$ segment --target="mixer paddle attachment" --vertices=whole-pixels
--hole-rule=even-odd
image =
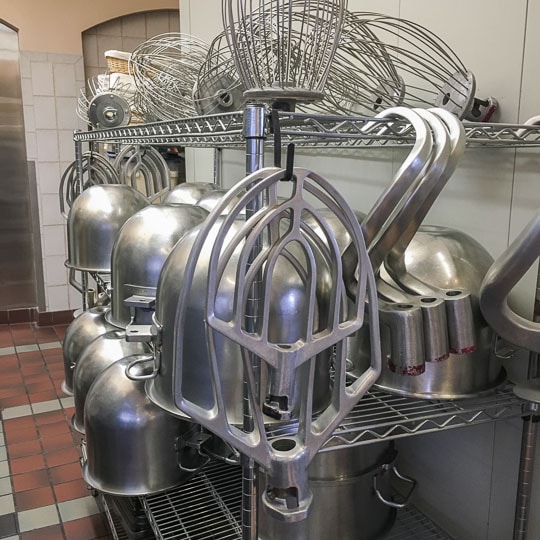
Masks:
[[[266,511],[278,519],[289,522],[301,521],[307,517],[312,497],[308,483],[307,466],[341,421],[379,377],[381,364],[378,311],[367,307],[377,305],[375,279],[357,218],[342,196],[324,179],[310,170],[294,167],[291,180],[285,169],[267,168],[251,174],[229,191],[205,221],[192,247],[185,269],[183,286],[177,307],[175,327],[174,380],[175,401],[178,408],[261,466],[269,476],[268,488],[261,498]],[[184,321],[191,315],[186,307],[197,263],[204,254],[209,254],[205,317],[209,364],[198,383],[213,387],[213,403],[203,402],[182,378],[183,366],[195,361],[192,354],[184,354],[183,339]],[[244,409],[251,421],[239,427],[229,420],[225,403],[230,396],[225,378],[220,375],[217,343],[225,339],[240,346],[245,384]],[[339,220],[351,239],[359,262],[354,300],[347,300],[340,251],[328,220],[329,213]],[[346,339],[361,328],[368,323],[371,339],[371,364],[353,383],[347,378]],[[329,361],[326,365],[328,393],[323,405],[315,405],[314,388],[321,356],[333,357],[333,380]],[[235,276],[234,293],[230,299],[232,316],[222,317],[218,304],[224,300],[219,294],[222,283]],[[277,268],[284,265],[299,278],[294,280],[294,289],[275,295],[284,288],[277,281]],[[277,418],[283,422],[285,436],[271,436],[265,426]],[[292,304],[299,310],[287,324],[276,313]],[[221,211],[232,203],[232,209],[224,218]],[[239,226],[238,215],[246,216]],[[324,211],[316,209],[315,205],[324,205]],[[212,246],[208,241],[211,230]]]

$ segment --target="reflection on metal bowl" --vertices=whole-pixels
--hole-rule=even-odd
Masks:
[[[426,362],[424,374],[408,376],[393,372],[387,363],[383,363],[383,370],[376,386],[382,390],[408,396],[430,399],[453,399],[473,397],[492,390],[504,381],[506,376],[501,362],[493,353],[493,333],[481,315],[478,304],[478,295],[483,278],[493,260],[487,251],[476,241],[464,233],[444,227],[428,226],[420,228],[405,252],[402,268],[389,268],[394,278],[383,270],[380,279],[393,286],[400,286],[400,278],[407,282],[407,277],[412,277],[429,286],[445,289],[468,290],[471,294],[476,343],[476,350],[465,354],[452,354],[445,360],[438,362]],[[360,332],[348,342],[349,358],[353,365],[352,372],[366,363],[369,346],[367,333]],[[391,356],[391,346],[389,336],[382,327],[383,336],[382,345],[383,359]]]
[[[139,496],[163,491],[185,482],[196,472],[181,469],[178,463],[178,439],[191,428],[192,423],[174,417],[152,403],[146,396],[143,383],[130,380],[124,373],[133,357],[127,357],[116,362],[103,371],[94,382],[87,395],[84,413],[84,423],[86,431],[87,459],[83,466],[83,475],[87,483],[101,492],[123,496]]]
[[[73,395],[73,375],[75,367],[81,355],[85,349],[94,339],[103,334],[114,329],[114,326],[107,322],[106,317],[109,308],[105,306],[97,306],[81,313],[67,328],[63,342],[63,346],[64,369],[65,379],[62,384],[62,388],[63,392],[69,395]]]

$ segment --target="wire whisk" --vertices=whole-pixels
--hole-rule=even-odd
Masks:
[[[244,88],[241,82],[224,32],[221,32],[211,43],[205,60],[199,72],[193,94],[194,105],[198,114],[203,115],[222,113],[240,110],[245,107]]]
[[[196,83],[199,71],[206,58],[208,46],[204,41],[187,34],[169,33],[156,36],[146,41],[134,50],[130,59],[129,68],[134,78],[137,89],[135,107],[143,116],[146,122],[169,120],[196,115],[192,94]]]
[[[322,99],[324,95],[324,88],[331,64],[338,45],[346,6],[346,0],[326,0],[284,1],[222,0],[222,10],[225,33],[241,81],[245,89],[245,97],[249,100],[260,100],[281,108],[294,109],[296,102],[310,102]]]

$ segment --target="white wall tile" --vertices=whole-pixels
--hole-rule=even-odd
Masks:
[[[77,107],[77,98],[73,97],[56,97],[56,124],[59,130],[64,130],[69,129],[74,130],[77,128],[78,122],[78,118],[76,113]]]
[[[39,130],[36,132],[37,140],[37,153],[39,161],[44,162],[59,162],[58,135],[56,130],[48,129],[46,130]]]
[[[69,304],[69,308],[72,309],[78,309],[82,308],[82,297],[81,293],[71,286],[69,286],[68,290]]]
[[[37,138],[35,132],[26,132],[25,136],[27,159],[32,160],[37,159]]]
[[[65,260],[67,251],[66,240],[66,226],[65,225],[55,225],[42,227],[42,251],[45,258],[52,256],[62,256]]]
[[[20,68],[21,78],[31,78],[31,62],[29,57],[23,50],[20,54]]]
[[[74,159],[74,151],[73,130],[58,130],[59,151],[60,161],[62,162],[66,162]]]
[[[65,285],[68,279],[67,270],[64,263],[66,259],[65,255],[56,255],[54,256],[46,256],[44,259],[44,267],[46,283],[48,287],[61,285]]]
[[[42,195],[47,194],[58,194],[61,177],[61,170],[58,162],[40,162],[37,166],[37,177],[39,193]]]
[[[24,53],[31,62],[46,62],[48,61],[48,57],[46,52],[34,51],[25,51]]]
[[[35,127],[34,109],[34,105],[24,105],[23,110],[25,130],[27,132],[35,132],[36,126]]]
[[[128,37],[123,37],[122,40],[122,50],[128,52],[132,52],[140,45],[146,41],[146,38]]]
[[[83,57],[80,57],[75,64],[75,77],[78,82],[84,81],[85,77],[84,70],[84,61]],[[97,44],[96,42],[96,46],[97,48]],[[78,85],[81,86],[83,85]]]
[[[126,16],[122,18],[122,23],[121,36],[125,37],[146,38],[146,22],[144,13],[138,13],[132,15]]]
[[[33,62],[31,63],[32,83],[32,88],[34,96],[54,96],[54,85],[52,64],[45,62]]]
[[[169,15],[168,11],[157,11],[157,12],[146,13],[146,31],[147,39],[169,31],[170,24],[169,23]]]
[[[169,32],[180,32],[180,26],[179,13],[173,12],[175,11],[170,11],[169,14]]]
[[[34,98],[34,108],[35,126],[36,130],[54,130],[56,127],[56,106],[54,97],[36,96]]]
[[[32,79],[21,79],[21,89],[23,105],[33,106],[34,95],[32,84]]]
[[[107,65],[104,53],[108,50],[122,50],[122,36],[113,37],[115,36],[98,36],[98,62],[98,66],[102,67],[102,72],[106,69]]]
[[[55,92],[55,96],[64,96],[71,97],[77,94],[78,90],[75,77],[75,64],[71,63],[59,64],[57,63],[53,65],[53,72]]]
[[[100,66],[98,57],[97,34],[89,35],[83,34],[82,42],[83,48],[83,53],[84,61],[87,66],[96,67]]]
[[[52,286],[46,288],[47,306],[47,311],[59,311],[66,310],[70,309],[69,303],[68,290],[69,285],[66,285],[60,286]]]
[[[65,221],[60,212],[59,200],[58,195],[49,194],[45,194],[40,197],[41,218],[40,222],[43,227],[50,225],[61,225],[65,226]]]
[[[122,31],[121,18],[116,18],[97,25],[96,29],[96,33],[100,35],[113,36],[120,36]]]

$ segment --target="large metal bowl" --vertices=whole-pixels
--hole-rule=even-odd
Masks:
[[[194,472],[182,470],[178,464],[178,450],[179,438],[193,425],[188,422],[174,417],[152,403],[146,396],[143,383],[130,380],[124,372],[133,358],[127,357],[112,364],[99,375],[88,392],[84,410],[84,422],[86,434],[87,459],[83,466],[83,476],[87,483],[99,491],[117,496],[139,496],[167,490],[188,480]]]
[[[68,258],[65,265],[78,270],[109,273],[111,270],[111,256],[113,246],[119,231],[128,218],[146,206],[148,202],[144,195],[130,186],[120,184],[94,185],[85,190],[75,200],[69,213],[67,226],[68,244]]]
[[[151,400],[173,414],[184,415],[176,406],[174,396],[174,384],[182,384],[185,397],[208,409],[214,405],[214,396],[210,380],[210,364],[204,315],[204,308],[207,284],[207,270],[210,253],[217,230],[217,225],[209,233],[195,272],[186,309],[187,315],[183,331],[183,342],[178,353],[183,355],[183,366],[181,370],[176,364],[175,349],[175,323],[178,300],[184,280],[184,272],[191,248],[201,226],[192,229],[180,240],[165,263],[159,280],[155,317],[158,324],[163,326],[161,347],[159,354],[159,371],[156,377],[148,382],[146,389]],[[282,257],[276,266],[273,283],[271,305],[269,339],[277,343],[291,343],[298,338],[300,322],[306,316],[307,298],[301,270]],[[233,424],[241,425],[243,420],[242,399],[243,373],[240,346],[218,334],[215,339],[215,345],[228,420]],[[235,271],[240,245],[225,271],[224,278],[218,292],[216,311],[219,317],[229,321],[232,314]],[[330,389],[330,351],[318,356],[314,390],[314,410],[320,410],[327,402]],[[306,378],[297,377],[295,396],[305,395]],[[319,295],[321,295],[319,310],[324,309],[324,272],[320,271]],[[225,244],[239,230],[239,221],[230,228]],[[267,374],[263,369],[261,399],[265,397]],[[298,413],[299,399],[297,399],[293,411],[293,416]],[[276,421],[268,416],[268,423]]]
[[[166,259],[173,247],[186,232],[206,218],[208,212],[195,206],[183,204],[161,204],[146,207],[129,218],[119,232],[112,254],[112,285],[113,289],[109,321],[118,327],[125,328],[130,321],[130,312],[123,300],[134,295],[155,297],[159,276]],[[150,324],[152,310],[138,312],[137,324]]]
[[[149,349],[146,344],[138,342],[126,342],[125,337],[125,331],[115,330],[106,333],[98,337],[87,346],[81,355],[74,369],[73,382],[73,392],[75,411],[72,422],[73,427],[81,433],[85,434],[84,423],[84,408],[88,392],[92,384],[102,372],[116,361],[131,355],[148,353]]]
[[[66,331],[62,346],[63,352],[65,380],[62,383],[62,391],[68,395],[73,395],[73,375],[75,367],[81,355],[89,344],[99,336],[114,329],[114,326],[107,322],[106,317],[109,307],[103,306],[97,306],[81,313],[68,327]]]
[[[169,192],[164,201],[167,204],[175,203],[190,204],[194,205],[205,195],[211,192],[211,191],[219,189],[218,184],[198,182],[186,182],[178,185]]]
[[[501,362],[493,353],[493,333],[480,313],[478,296],[483,277],[494,260],[483,247],[468,235],[450,228],[434,226],[422,226],[406,250],[404,258],[405,272],[428,285],[443,289],[469,290],[471,294],[476,342],[476,350],[467,354],[450,354],[449,358],[440,362],[426,362],[424,374],[408,376],[393,372],[387,364],[383,363],[382,374],[375,385],[382,390],[407,396],[431,399],[453,399],[473,397],[492,390],[504,381],[506,375]],[[360,332],[349,342],[349,359],[360,372],[369,360],[369,340],[366,333]],[[389,339],[381,339],[383,358],[390,357],[391,352]],[[384,271],[381,279],[392,283],[391,278]]]

